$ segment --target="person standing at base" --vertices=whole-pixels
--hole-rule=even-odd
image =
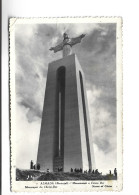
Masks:
[[[114,172],[114,174],[117,178],[117,169],[115,167]]]

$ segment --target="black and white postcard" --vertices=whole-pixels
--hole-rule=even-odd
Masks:
[[[122,137],[123,133],[122,126],[122,19],[119,17],[99,17],[93,18],[89,17],[69,18],[11,18],[9,22],[9,36],[10,44],[9,48],[10,62],[10,130],[11,153],[10,155],[11,161],[11,191],[16,192],[78,191],[122,191]]]

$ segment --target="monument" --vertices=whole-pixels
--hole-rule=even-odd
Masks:
[[[40,169],[45,171],[49,169],[49,170],[56,173],[59,169],[65,172],[70,172],[71,169],[80,168],[83,170],[89,170],[95,169],[95,160],[94,156],[92,136],[90,124],[89,115],[86,92],[85,84],[85,80],[83,71],[75,54],[72,54],[72,46],[80,42],[85,35],[83,34],[78,37],[74,38],[69,38],[68,34],[64,33],[64,39],[62,43],[55,47],[51,47],[50,50],[57,52],[63,50],[63,58],[49,63],[46,87],[43,110],[41,127],[38,150],[37,161],[40,165]]]

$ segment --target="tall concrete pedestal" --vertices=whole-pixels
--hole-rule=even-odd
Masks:
[[[92,136],[90,125],[89,115],[88,108],[85,85],[83,72],[75,54],[72,54],[49,64],[48,71],[44,103],[39,143],[37,161],[37,163],[40,163],[41,169],[45,171],[48,169],[51,171],[57,171],[59,168],[65,172],[69,172],[73,168],[82,168],[83,170],[94,169],[95,165]]]

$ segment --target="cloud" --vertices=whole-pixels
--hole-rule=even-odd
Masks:
[[[100,103],[100,97],[102,96],[102,92],[101,90],[96,88],[97,87],[92,87],[92,90],[88,90],[87,93],[89,108],[90,118],[92,130],[92,133],[94,142],[100,150],[104,152],[105,154],[110,152],[116,149],[116,123],[115,119],[107,109],[107,107],[102,107],[102,105]]]
[[[100,173],[101,171],[104,175],[105,174],[109,173],[109,170],[111,170],[113,174],[114,168],[118,167],[117,166],[116,160],[117,161],[116,155],[116,151],[114,150],[108,154],[105,154],[102,149],[101,151],[98,146],[95,143],[94,146],[94,150],[95,156],[96,166]]]
[[[28,122],[26,115],[28,113],[28,109],[23,106],[21,106],[17,105],[16,110],[16,133],[16,149],[16,167],[24,169],[25,167],[25,169],[30,167],[30,162],[32,159],[35,163],[36,161],[37,155],[38,145],[40,130],[40,119],[38,119],[35,121],[31,123]]]
[[[77,23],[75,24],[70,23],[66,24],[59,24],[58,23],[57,28],[61,33],[62,35],[65,31],[66,32],[72,37],[79,36],[77,35],[83,34],[87,34],[85,33],[89,34],[93,32],[91,31],[94,31],[94,29],[100,29],[100,26],[98,24],[94,24],[96,23],[89,25],[91,24],[86,23],[82,24],[83,23],[79,24]]]

